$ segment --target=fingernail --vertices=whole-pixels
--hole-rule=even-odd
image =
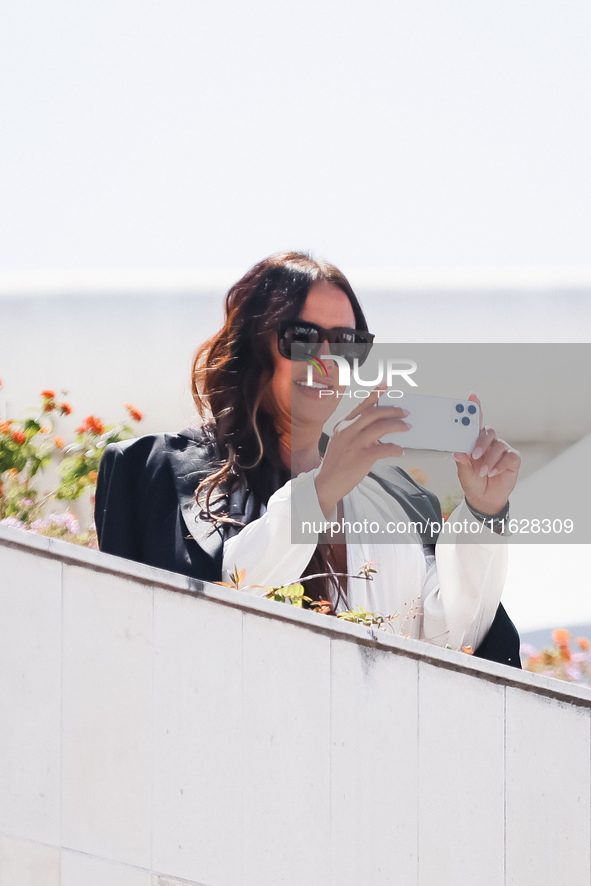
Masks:
[[[488,474],[489,477],[492,477],[498,474],[498,470],[495,468],[493,468]]]
[[[407,427],[409,429],[413,427],[413,425],[407,422],[405,422],[405,424]]]
[[[402,409],[402,416],[405,417],[409,415],[410,415],[410,412],[408,410],[404,409]]]
[[[488,467],[487,465],[483,465],[481,468],[480,473],[480,477],[483,477],[487,475],[488,471]]]
[[[478,446],[472,453],[472,458],[475,459],[479,459],[482,455],[482,449]]]

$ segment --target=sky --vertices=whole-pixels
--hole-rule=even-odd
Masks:
[[[63,269],[172,269],[245,268],[278,249],[307,249],[344,267],[587,266],[591,229],[591,114],[591,5],[585,0],[340,0],[303,0],[295,5],[266,0],[54,0],[21,0],[0,6],[0,273]]]

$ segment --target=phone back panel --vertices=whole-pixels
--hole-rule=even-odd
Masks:
[[[404,393],[400,398],[389,398],[387,392],[378,400],[378,405],[397,406],[408,410],[410,414],[406,420],[413,426],[408,432],[388,434],[381,438],[381,442],[393,442],[405,448],[468,453],[472,451],[480,430],[480,410],[478,404],[465,400]]]

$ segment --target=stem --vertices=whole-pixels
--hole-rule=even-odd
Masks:
[[[314,579],[320,577],[341,577],[354,578],[368,580],[372,580],[371,578],[367,578],[365,575],[342,573],[336,573],[333,572],[329,573],[321,573],[303,576],[295,580],[295,582],[288,582],[288,584],[292,584],[296,582],[302,582],[308,580]]]

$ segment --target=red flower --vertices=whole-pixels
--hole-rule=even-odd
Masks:
[[[53,400],[55,397],[55,392],[52,390],[48,389],[41,391],[41,395],[44,399]]]
[[[130,403],[125,403],[124,406],[129,412],[131,418],[136,421],[141,421],[144,415],[138,410]]]
[[[60,404],[60,410],[62,415],[70,415],[72,411],[72,408],[68,403],[64,402]]]
[[[21,431],[12,431],[12,437],[15,442],[20,445],[24,444],[26,440],[25,434]]]

